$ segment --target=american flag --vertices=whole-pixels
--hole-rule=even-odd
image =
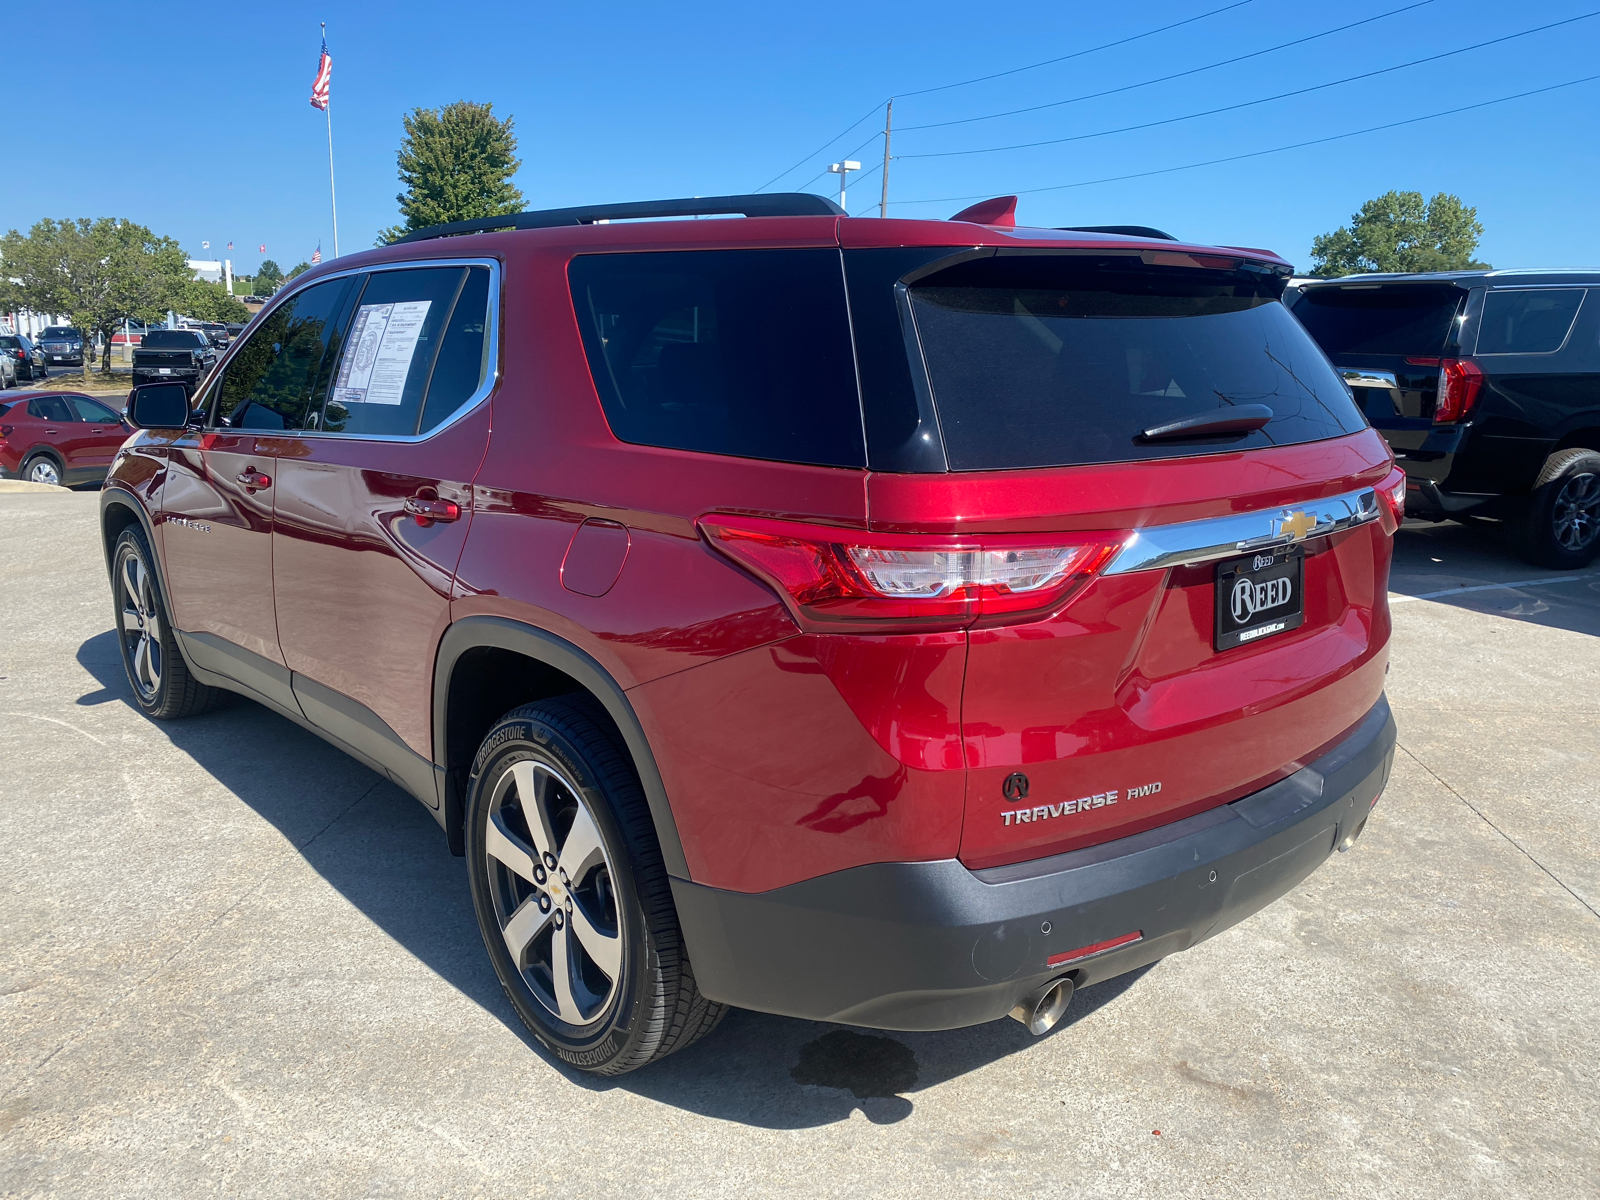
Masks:
[[[313,107],[326,111],[329,104],[331,69],[331,57],[328,52],[324,36],[317,74],[314,81],[310,102]]]
[[[310,259],[312,265],[319,264],[322,260],[322,251],[321,253],[320,242]]]
[[[230,252],[234,249],[234,244],[231,240],[227,244],[227,248]]]

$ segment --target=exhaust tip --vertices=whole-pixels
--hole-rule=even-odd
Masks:
[[[1009,1014],[1014,1019],[1026,1026],[1033,1035],[1040,1036],[1047,1033],[1057,1025],[1068,1009],[1074,990],[1074,981],[1069,975],[1046,983],[1027,995]]]

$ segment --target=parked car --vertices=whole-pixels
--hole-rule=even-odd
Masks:
[[[280,291],[193,399],[171,385],[136,388],[130,410],[136,426],[103,495],[103,535],[125,665],[137,704],[158,720],[202,711],[222,689],[250,696],[346,750],[423,801],[466,866],[488,955],[522,1021],[567,1064],[610,1075],[642,1066],[708,1032],[728,1005],[878,1028],[943,1030],[1012,1015],[1039,1034],[1058,1022],[1074,989],[1141,967],[1217,933],[1280,896],[1361,833],[1388,777],[1396,731],[1383,695],[1390,627],[1385,588],[1404,478],[1313,341],[1278,301],[1291,269],[1276,255],[1128,234],[1016,228],[1003,202],[941,220],[856,220],[816,195],[638,203],[459,222],[310,270]],[[597,221],[730,212],[745,220]]]
[[[77,393],[42,393],[0,401],[0,477],[68,486],[102,481],[119,447],[132,431],[120,415],[99,400]]]
[[[85,337],[79,329],[69,326],[50,326],[41,331],[38,341],[47,361],[52,364],[84,366]]]
[[[14,335],[0,334],[0,354],[13,359],[15,377],[31,380],[47,377],[48,371],[42,351],[25,335]]]
[[[142,342],[133,354],[132,372],[134,385],[156,381],[180,381],[192,390],[210,371],[217,361],[217,352],[204,330],[182,330],[153,329],[144,334]]]
[[[0,353],[0,389],[9,389],[18,385],[18,364],[16,359],[8,353]]]
[[[1293,311],[1330,356],[1373,426],[1387,438],[1407,476],[1407,513],[1425,520],[1492,516],[1506,523],[1514,548],[1534,564],[1559,569],[1582,568],[1600,555],[1600,271],[1476,271],[1426,275],[1368,275],[1297,281],[1289,296]]]
[[[206,333],[213,346],[219,350],[224,349],[230,341],[228,326],[220,322],[205,322],[196,326]]]
[[[233,323],[231,322],[226,324],[227,335],[230,342],[240,336],[246,327],[245,323]]]

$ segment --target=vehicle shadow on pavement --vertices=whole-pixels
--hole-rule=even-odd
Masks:
[[[1586,568],[1568,572],[1535,566],[1518,557],[1508,545],[1506,533],[1492,522],[1476,527],[1453,522],[1431,523],[1411,521],[1397,535],[1390,581],[1391,603],[1412,607],[1416,602],[1441,604],[1519,621],[1591,635],[1600,635],[1600,560]]]
[[[967,1029],[929,1033],[886,1033],[733,1009],[702,1042],[635,1074],[603,1079],[566,1067],[528,1033],[506,999],[484,953],[467,886],[464,861],[451,855],[436,820],[415,799],[315,736],[251,701],[236,697],[220,709],[189,720],[158,724],[161,733],[279,833],[323,879],[416,959],[511,1030],[538,1058],[577,1087],[599,1092],[617,1089],[696,1114],[764,1128],[801,1129],[846,1120],[857,1108],[873,1123],[890,1124],[912,1114],[915,1094],[1040,1043],[1019,1023],[1005,1019]],[[100,687],[79,698],[78,705],[133,704],[113,630],[85,640],[75,657]],[[1073,1025],[1119,997],[1151,968],[1080,991],[1051,1038],[1074,1037]]]

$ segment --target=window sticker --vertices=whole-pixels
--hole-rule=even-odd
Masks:
[[[399,405],[415,352],[418,339],[432,300],[360,306],[348,340],[348,350],[341,365],[332,400],[347,405],[359,403]]]

